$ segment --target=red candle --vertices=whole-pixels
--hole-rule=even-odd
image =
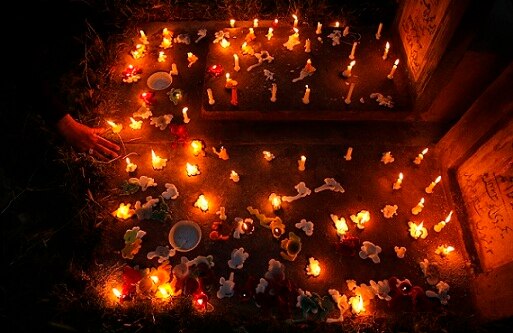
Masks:
[[[215,77],[216,77],[220,76],[223,72],[223,68],[221,64],[215,64],[211,66],[207,69],[207,71],[208,73]]]
[[[235,87],[234,86],[231,90],[231,99],[230,103],[234,106],[236,106],[238,105],[238,101],[237,88]]]
[[[153,93],[151,92],[143,92],[142,94],[141,92],[140,98],[147,104],[151,104],[153,96]]]

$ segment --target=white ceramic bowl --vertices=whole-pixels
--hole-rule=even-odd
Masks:
[[[157,90],[162,90],[167,88],[171,85],[172,81],[172,76],[168,73],[164,71],[160,71],[152,74],[148,77],[147,81],[147,85],[150,89]]]
[[[187,252],[192,250],[197,247],[201,239],[202,235],[201,229],[197,223],[189,220],[182,220],[174,224],[170,230],[169,235],[169,242],[173,248],[177,251],[182,252]]]

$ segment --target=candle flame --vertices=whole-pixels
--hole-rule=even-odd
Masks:
[[[336,21],[335,23],[335,27],[337,27],[337,29],[340,25],[339,21]]]
[[[200,173],[200,171],[197,165],[188,163],[186,165],[186,172],[189,177],[199,175]]]
[[[293,14],[292,15],[292,16],[294,20],[298,20],[298,19],[297,15]]]
[[[160,281],[159,280],[158,276],[154,275],[151,275],[150,278],[154,284],[156,284]]]
[[[399,63],[399,59],[396,59],[394,63],[395,66],[398,66]]]
[[[428,152],[428,148],[426,148],[420,153],[423,155],[424,155]]]
[[[319,261],[312,257],[309,258],[309,263],[306,269],[307,273],[307,275],[311,275],[315,277],[319,276],[321,271],[321,267],[320,266]]]
[[[390,44],[387,40],[386,47],[386,49],[389,49],[390,48]]]
[[[194,206],[198,208],[204,212],[208,211],[209,207],[208,201],[203,194],[201,195],[200,195],[194,205]]]
[[[161,286],[157,288],[159,289],[161,296],[161,298],[165,299],[170,297],[171,295],[165,287]]]
[[[230,42],[224,38],[223,38],[220,43],[221,47],[226,48],[230,46]]]
[[[230,177],[237,177],[238,176],[237,171],[236,173],[233,169],[230,174]]]
[[[415,227],[416,233],[416,234],[420,234],[418,235],[422,234],[423,224],[423,222],[420,223],[420,224]]]
[[[127,157],[125,160],[127,165],[131,163],[131,160]]]
[[[275,193],[271,193],[269,197],[269,200],[274,210],[278,210],[282,207],[281,206],[282,201],[280,196]]]
[[[119,126],[117,124],[109,120],[105,121],[112,127],[115,128],[113,127]]]
[[[188,107],[184,107],[182,110],[183,115],[186,115],[188,110]]]
[[[152,148],[151,152],[152,156],[152,162],[156,162],[158,159],[158,157]]]
[[[310,57],[307,61],[307,64],[311,64],[311,60]]]
[[[350,66],[353,67],[355,65],[356,61],[354,60],[350,62]]]
[[[253,21],[253,25],[254,27],[258,27],[259,20],[258,19],[254,19]]]
[[[419,205],[423,205],[425,201],[426,200],[422,197],[420,201],[419,200]]]
[[[226,73],[225,77],[226,75],[226,81],[229,81],[230,79],[230,73]]]
[[[301,157],[301,161],[305,162],[306,160],[306,156],[302,155]],[[308,85],[306,87],[308,90]]]
[[[439,183],[441,180],[441,176],[438,176],[435,180],[435,184]]]
[[[298,35],[299,29],[298,28],[293,28],[293,29],[296,35],[297,33]]]
[[[338,235],[341,236],[345,235],[348,230],[348,227],[345,218],[341,217],[340,218],[337,216],[333,214],[331,214],[331,218],[335,225],[336,230]]]
[[[445,221],[445,223],[448,223],[451,219],[453,213],[452,209],[446,218]]]
[[[116,298],[117,296],[118,300],[120,297],[121,299],[122,293],[116,288],[112,288],[112,291]]]
[[[402,171],[399,175],[398,179],[402,181],[403,179],[403,175]]]
[[[278,19],[275,19],[274,22],[274,24],[278,24],[279,20],[278,22]]]
[[[191,142],[191,146],[193,150],[193,154],[196,156],[200,153],[203,148],[203,145],[201,141],[199,140],[194,140]]]
[[[234,20],[236,19],[230,19],[230,26],[233,27],[234,27],[236,21]]]
[[[365,310],[362,297],[359,293],[357,296],[353,297],[351,302],[353,313],[358,314],[365,311]]]

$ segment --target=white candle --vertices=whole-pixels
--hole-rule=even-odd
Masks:
[[[305,51],[306,53],[310,53],[311,51],[311,44],[310,39],[306,39],[305,44]]]
[[[425,154],[428,152],[428,148],[425,148],[423,151],[416,156],[413,162],[418,165],[422,162],[423,159]]]
[[[322,25],[319,21],[317,24],[317,28],[315,33],[318,35],[322,33]]]
[[[147,37],[142,29],[141,31],[140,29],[140,39],[138,40],[142,41],[140,42],[146,45],[149,44]]]
[[[111,126],[112,130],[112,132],[116,134],[120,133],[123,127],[123,125],[121,124],[117,124],[111,121],[107,121],[107,123]]]
[[[272,40],[271,39],[273,36],[273,28],[271,27],[268,28],[268,33],[264,36],[266,36],[268,40]]]
[[[211,105],[215,104],[215,99],[214,101],[213,93],[211,88],[208,88],[207,91],[209,102],[208,100],[209,105]]]
[[[401,188],[401,186],[403,178],[403,173],[400,173],[397,180],[396,181],[393,185],[393,189],[396,190]]]
[[[300,171],[304,171],[305,169],[306,156],[302,155],[298,161],[298,170]]]
[[[399,59],[395,59],[397,60],[395,61],[393,66],[390,72],[387,76],[388,79],[393,79],[393,77],[399,63]]]
[[[440,232],[450,220],[453,213],[452,209],[444,221],[441,221],[434,226],[434,230],[437,232]]]
[[[165,62],[165,61],[167,57],[163,51],[160,51],[159,54],[158,58],[158,62]]]
[[[351,102],[351,97],[354,89],[355,83],[353,82],[351,83],[350,84],[350,85],[348,93],[344,101],[345,101],[346,104],[350,104]]]
[[[167,159],[159,157],[154,151],[153,149],[151,150],[152,154],[152,167],[157,170],[161,169],[166,166],[167,160]]]
[[[190,122],[190,118],[188,117],[187,110],[188,112],[188,107],[184,107],[182,110],[183,118],[185,124],[186,122],[186,124]]]
[[[237,54],[233,54],[234,62],[234,69],[237,73],[240,69],[239,62],[239,56]]]
[[[142,120],[138,121],[136,120],[132,117],[130,117],[130,121],[131,121],[130,125],[129,125],[131,129],[137,130],[141,129],[142,125]]]
[[[417,215],[421,212],[424,207],[424,198],[421,198],[421,199],[417,205],[411,209],[411,212],[413,215]]]
[[[258,27],[259,20],[258,19],[254,19],[253,22],[253,26],[254,28]]]
[[[125,169],[127,173],[133,172],[137,169],[137,165],[131,162],[129,158],[127,156],[126,161],[126,169]]]
[[[230,176],[230,180],[231,180],[236,183],[239,182],[240,178],[238,174],[233,170],[232,169]]]
[[[383,60],[386,60],[387,58],[390,46],[389,42],[387,42],[385,48],[384,53],[382,57]]]
[[[381,36],[381,31],[383,27],[383,23],[379,23],[378,29],[376,34],[375,36],[377,40],[379,40]]]
[[[277,85],[276,83],[272,83],[271,96],[270,100],[272,101],[270,102],[276,102],[277,98],[276,97],[277,89]]]
[[[440,182],[441,178],[441,176],[438,176],[433,183],[432,181],[429,186],[425,188],[425,192],[428,193],[432,193],[435,186]]]
[[[310,89],[307,84],[305,87],[306,87],[305,93],[302,99],[302,102],[305,104],[309,104],[310,100],[309,101],[310,93]]]
[[[233,28],[234,28],[235,24],[236,20],[235,22],[235,19],[230,19],[230,27]]]
[[[294,20],[293,25],[294,28],[297,28],[298,23],[298,19],[297,15],[293,14],[292,16]]]
[[[349,56],[349,59],[353,60],[355,57],[355,52],[357,44],[357,42],[354,42],[352,48],[351,52]]]
[[[344,157],[344,158],[346,161],[350,161],[352,158],[352,153],[353,149],[352,147],[348,147],[347,151]]]

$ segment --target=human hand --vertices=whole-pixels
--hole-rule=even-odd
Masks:
[[[75,148],[82,152],[88,152],[95,157],[102,160],[107,160],[108,157],[115,158],[119,155],[114,151],[118,151],[120,147],[114,143],[98,135],[105,130],[101,128],[91,128],[78,122],[72,116],[67,114],[57,122],[57,128],[60,134]]]

